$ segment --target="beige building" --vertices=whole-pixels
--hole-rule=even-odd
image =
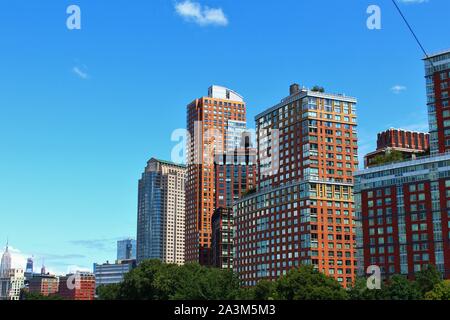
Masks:
[[[184,264],[184,252],[185,242],[184,238],[185,226],[185,190],[186,170],[185,166],[166,161],[159,160],[152,158],[148,163],[142,176],[139,182],[137,239],[137,261],[139,263],[146,259],[158,259],[166,263]]]
[[[24,287],[25,278],[23,269],[9,269],[8,276],[0,278],[0,300],[19,300],[20,298],[21,289]]]

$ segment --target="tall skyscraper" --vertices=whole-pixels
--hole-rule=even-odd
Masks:
[[[443,153],[450,150],[450,106],[449,102],[450,80],[450,49],[443,52],[431,55],[424,59],[425,65],[425,71],[428,109],[430,133],[430,145],[432,154]]]
[[[137,246],[137,262],[139,263],[146,259],[159,259],[166,263],[184,264],[184,251],[185,241],[184,237],[185,227],[185,190],[186,170],[185,166],[166,161],[159,160],[152,158],[148,163],[146,168],[139,182],[138,207]]]
[[[123,239],[125,240],[121,240],[117,241],[117,261],[128,260],[132,260],[136,259],[136,240],[132,239]]]
[[[236,202],[234,222],[236,228],[234,268],[245,285],[251,286],[263,279],[273,280],[302,264],[314,266],[318,270],[334,278],[345,286],[351,284],[354,278],[356,264],[355,251],[353,185],[353,173],[358,166],[356,110],[357,99],[343,95],[326,93],[320,88],[309,90],[295,84],[290,87],[290,95],[277,104],[256,116],[256,125],[258,168],[257,191]]]
[[[5,251],[2,256],[0,267],[0,278],[3,277],[8,277],[9,275],[9,271],[11,268],[11,255],[9,251],[9,245],[7,242],[6,246]]]
[[[211,86],[208,91],[208,96],[197,99],[187,106],[187,127],[189,134],[187,150],[187,161],[188,175],[186,187],[186,238],[185,256],[187,262],[198,262],[205,265],[211,264],[211,219],[216,206],[216,177],[215,162],[216,156],[221,156],[229,149],[234,149],[233,147],[239,145],[239,138],[245,130],[246,112],[246,107],[243,97],[231,89],[220,86]]]

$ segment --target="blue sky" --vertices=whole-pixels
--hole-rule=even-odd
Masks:
[[[191,0],[196,3],[176,7],[185,0],[113,0],[60,0],[32,1],[4,1],[0,13],[0,242],[9,238],[19,265],[26,255],[35,254],[38,267],[44,257],[49,269],[60,273],[72,268],[91,268],[92,263],[115,259],[115,241],[121,237],[135,236],[136,222],[137,182],[147,160],[153,156],[169,159],[174,142],[169,139],[173,130],[185,127],[185,105],[195,98],[206,94],[209,84],[219,84],[232,88],[244,96],[248,105],[248,123],[252,128],[254,116],[287,95],[289,85],[294,81],[309,87],[318,84],[331,91],[358,97],[360,149],[362,155],[374,149],[377,132],[393,126],[417,130],[427,130],[424,76],[422,54],[389,0],[314,0]],[[428,0],[400,4],[428,52],[450,48],[448,14],[450,7],[449,0]],[[380,5],[382,12],[382,30],[368,30],[366,9],[371,4]],[[68,30],[66,8],[73,3],[81,7],[82,30]]]

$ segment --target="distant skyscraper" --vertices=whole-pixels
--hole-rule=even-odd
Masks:
[[[9,271],[11,268],[11,255],[9,251],[9,246],[7,241],[6,247],[1,260],[0,271],[0,278],[9,276]]]
[[[428,110],[430,133],[430,146],[432,154],[443,153],[450,150],[450,106],[449,102],[450,80],[450,49],[440,53],[434,54],[424,59],[425,63],[425,72]]]
[[[117,241],[117,259],[118,261],[127,260],[132,260],[136,259],[136,240],[132,239],[123,239],[125,240],[121,240]]]
[[[196,99],[187,106],[187,129],[189,133],[189,138],[187,150],[188,178],[186,186],[186,241],[185,256],[187,262],[198,262],[204,265],[211,264],[211,235],[212,231],[211,222],[216,206],[216,180],[215,155],[221,154],[231,148],[239,146],[242,134],[245,130],[246,108],[243,97],[232,90],[219,86],[210,86],[207,96]],[[226,204],[226,198],[222,199]]]
[[[185,188],[186,170],[185,166],[166,161],[159,160],[152,158],[148,163],[146,168],[139,183],[138,202],[137,249],[137,262],[139,263],[146,259],[158,259],[166,263],[184,264],[185,202]]]
[[[28,258],[27,261],[25,273],[28,274],[32,274],[34,272],[33,265],[33,258]]]

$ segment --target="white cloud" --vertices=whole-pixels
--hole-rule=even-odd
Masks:
[[[196,23],[201,26],[213,25],[222,26],[228,26],[228,20],[221,8],[210,8],[206,6],[202,6],[200,3],[189,0],[186,0],[182,2],[177,2],[175,5],[175,9],[178,15],[182,17],[186,20]]]
[[[396,85],[392,87],[391,90],[394,94],[400,94],[402,92],[407,90],[406,86],[400,85]]]
[[[89,78],[89,76],[86,71],[83,71],[87,68],[86,67],[80,68],[82,67],[75,66],[72,68],[72,72],[81,78],[85,80]]]
[[[49,260],[54,261],[48,264],[54,264],[49,267],[47,262],[45,263],[46,271],[51,274],[60,275],[64,275],[71,272],[82,271],[93,271],[86,267],[64,263],[59,260],[69,260],[73,258],[77,258],[77,255],[61,255],[41,254],[35,255],[28,253],[23,252],[17,248],[9,246],[9,251],[11,255],[11,264],[12,268],[19,268],[25,270],[27,261],[28,258],[33,257],[34,263],[34,272],[39,273],[41,269],[43,262]],[[0,258],[4,251],[5,251],[5,247],[1,248]],[[54,269],[54,265],[58,265],[58,267]]]

